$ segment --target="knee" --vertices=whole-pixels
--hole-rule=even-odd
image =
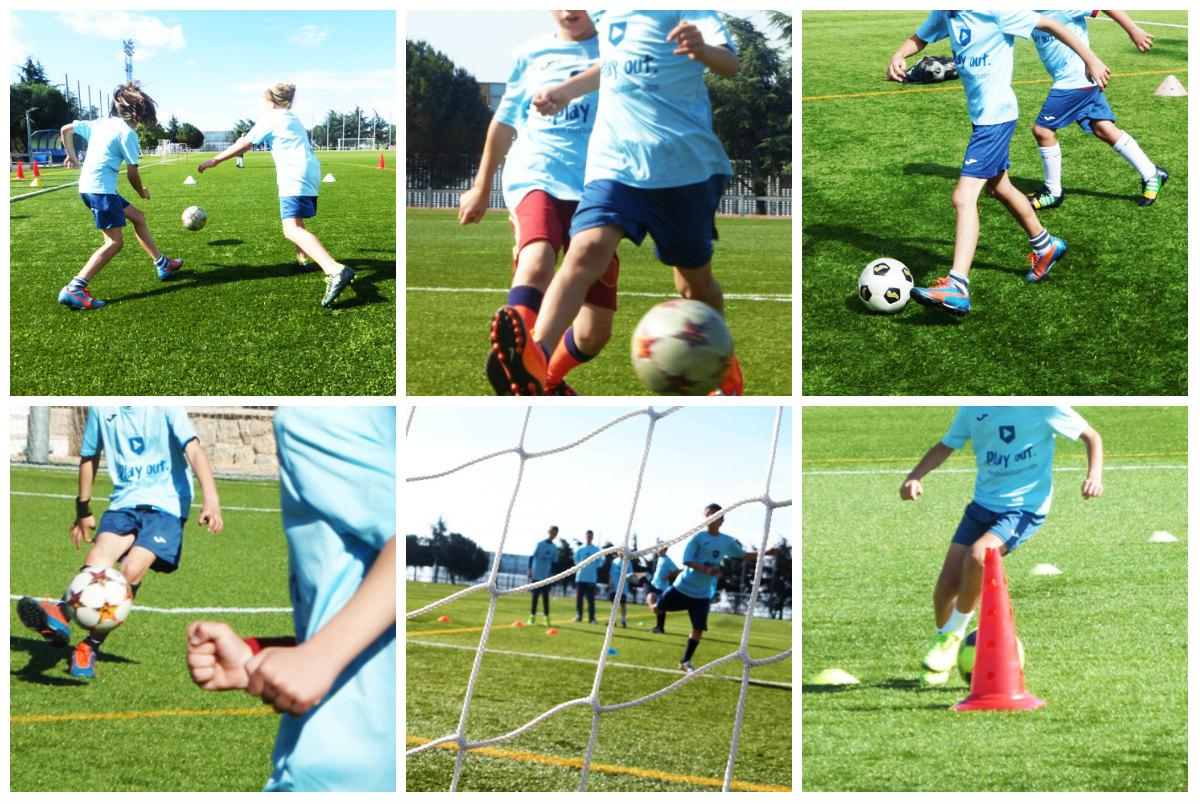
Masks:
[[[521,251],[518,257],[518,271],[524,284],[531,284],[544,288],[553,280],[555,262],[557,254],[549,241],[541,240],[526,245]]]
[[[601,318],[601,320],[591,320],[586,327],[574,329],[575,345],[587,355],[597,355],[610,340],[612,333],[612,318]]]
[[[986,556],[987,548],[978,542],[971,547],[965,558],[965,564],[973,570],[982,570]]]
[[[720,287],[711,271],[692,271],[686,270],[676,270],[675,275],[676,290],[684,298],[690,300],[694,299],[705,300],[712,295],[712,291]]]
[[[571,257],[570,261],[565,261],[562,270],[577,274],[582,274],[599,279],[607,269],[613,255],[612,250],[600,239],[585,238],[573,240],[568,252]]]
[[[1040,147],[1049,147],[1055,144],[1056,139],[1053,131],[1037,124],[1032,127],[1032,133]]]
[[[976,200],[971,194],[961,188],[956,188],[952,195],[952,203],[957,213],[961,213],[974,208]]]

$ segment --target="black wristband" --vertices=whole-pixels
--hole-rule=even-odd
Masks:
[[[76,497],[75,503],[77,520],[93,515],[90,506],[90,499],[86,500],[82,500]]]

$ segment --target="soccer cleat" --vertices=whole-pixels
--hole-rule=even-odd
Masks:
[[[968,314],[970,309],[969,295],[958,290],[952,283],[948,276],[937,280],[934,285],[928,288],[913,288],[910,297],[921,305],[932,308],[939,309],[957,316],[964,316]]]
[[[1055,208],[1062,204],[1065,193],[1065,191],[1056,196],[1044,185],[1039,190],[1026,196],[1030,203],[1033,209],[1038,210]]]
[[[1139,206],[1149,206],[1155,203],[1158,192],[1169,178],[1169,173],[1162,167],[1155,165],[1155,174],[1151,179],[1142,182],[1142,196],[1139,200]]]
[[[551,396],[579,396],[578,392],[576,391],[564,380],[552,387],[546,389],[546,395]]]
[[[597,620],[593,619],[588,620],[588,624],[597,625],[599,624]]]
[[[70,625],[56,601],[39,600],[29,597],[22,597],[17,604],[18,616],[23,624],[40,635],[47,641],[56,646],[66,646],[70,641]]]
[[[963,637],[953,632],[939,632],[934,639],[922,662],[923,669],[935,673],[947,672],[955,665]]]
[[[729,366],[718,388],[708,395],[713,396],[739,396],[743,395],[744,384],[742,372],[736,355],[732,355]]]
[[[657,634],[665,634],[665,630],[656,626],[651,628],[648,633]]]
[[[165,268],[156,266],[158,279],[161,281],[166,281],[173,277],[176,273],[183,265],[183,260],[179,259],[174,259],[167,257],[167,265]]]
[[[497,311],[493,318],[490,336],[492,350],[501,369],[503,380],[491,382],[497,395],[533,396],[546,394],[546,382],[548,359],[541,347],[532,341],[527,327],[515,308],[506,305]]]
[[[947,683],[950,675],[949,671],[936,672],[927,670],[923,670],[920,675],[920,682],[921,686],[938,686]]]
[[[679,663],[678,670],[688,673],[694,672],[694,669],[690,660],[686,660]]]
[[[1046,253],[1039,257],[1034,251],[1029,254],[1031,269],[1026,276],[1026,280],[1031,283],[1036,283],[1045,279],[1051,268],[1067,251],[1067,244],[1060,238],[1051,236],[1051,247]]]
[[[582,620],[581,616],[577,615],[572,619],[572,622],[581,622]]]
[[[80,642],[71,654],[70,661],[70,675],[75,678],[95,679],[94,663],[95,653],[89,644],[85,640]]]
[[[328,306],[334,302],[339,296],[350,284],[356,274],[354,270],[348,266],[343,266],[341,271],[335,276],[326,275],[326,292],[321,301],[321,306]]]
[[[544,618],[543,616],[545,626],[550,627],[551,625],[550,619],[548,615],[544,615]]]
[[[73,309],[85,310],[102,308],[107,303],[95,298],[87,287],[76,290],[71,290],[65,286],[58,295],[58,302]]]
[[[626,621],[623,617],[620,623],[620,628],[627,628],[627,623]]]

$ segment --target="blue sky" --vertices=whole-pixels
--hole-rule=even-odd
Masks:
[[[520,44],[540,34],[554,32],[554,23],[548,11],[496,11],[448,12],[414,11],[406,14],[404,36],[411,40],[424,40],[449,57],[455,64],[468,70],[480,81],[503,82],[508,76],[511,51]],[[770,34],[763,12],[736,10],[725,13],[749,18],[759,30]]]
[[[724,505],[762,493],[775,412],[774,406],[691,406],[658,421],[634,525],[641,547],[678,534],[703,519],[703,507],[711,501]],[[625,421],[580,446],[552,456],[528,460],[505,551],[526,555],[552,524],[558,524],[561,538],[581,539],[586,529],[595,530],[598,543],[623,539],[648,424],[647,416]],[[407,484],[400,520],[404,533],[426,535],[440,514],[451,528],[491,551],[498,544],[518,465],[516,455],[506,455],[440,479]],[[404,475],[410,477],[442,471],[490,452],[516,446],[525,408],[494,404],[486,408],[418,406],[402,450]],[[525,443],[528,452],[567,444],[632,408],[539,406],[533,410]],[[773,498],[792,498],[792,409],[785,408],[772,488]],[[723,530],[749,546],[760,540],[765,507],[750,503],[729,514]],[[771,542],[782,536],[794,542],[791,508],[776,509]],[[670,551],[676,561],[682,553],[682,544]]]
[[[351,111],[356,104],[395,122],[396,18],[394,12],[264,11],[168,12],[150,11],[74,11],[46,13],[20,12],[11,14],[9,81],[15,80],[15,69],[30,55],[42,63],[52,83],[62,83],[67,75],[74,94],[76,82],[81,80],[83,101],[86,106],[90,83],[94,99],[102,88],[106,95],[125,80],[121,39],[135,39],[134,76],[157,102],[159,120],[164,123],[172,114],[205,130],[228,130],[239,118],[255,118],[262,89],[283,80],[298,85],[294,109],[307,126],[323,118],[327,110]]]

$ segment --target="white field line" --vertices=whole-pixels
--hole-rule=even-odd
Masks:
[[[133,611],[161,614],[255,614],[278,613],[292,613],[292,608],[278,608],[272,607],[248,608],[208,607],[180,608],[161,608],[142,606],[134,606]],[[19,600],[23,595],[10,595],[10,600]],[[49,600],[54,598],[37,597],[33,596],[37,599]]]
[[[550,661],[560,661],[585,664],[595,666],[596,660],[583,658],[488,648],[485,652],[491,654],[514,656]],[[606,662],[606,667],[615,667],[683,676],[685,672],[675,669],[611,661]],[[406,639],[407,643],[426,647],[445,648],[472,651],[477,650],[478,645],[461,645],[411,639]],[[775,687],[791,690],[792,683],[757,680],[751,680],[752,684]],[[708,677],[741,682],[741,676],[705,674]]]
[[[410,286],[405,289],[409,292],[466,293],[483,293],[497,295],[502,295],[508,292],[508,288],[466,288],[444,287],[414,287]],[[724,298],[728,300],[791,302],[792,298],[791,294],[749,294],[725,293]],[[617,290],[620,297],[630,297],[659,298],[666,300],[676,297],[659,293],[637,292]]]
[[[857,469],[835,470],[804,470],[802,474],[806,476],[869,475],[881,475],[906,474],[910,471],[909,467],[898,469]],[[1147,465],[1129,465],[1105,466],[1103,471],[1185,470],[1189,467],[1185,464],[1149,464]],[[930,474],[974,474],[977,470],[973,468],[940,468]],[[1054,467],[1053,472],[1085,472],[1087,467]]]
[[[1187,25],[1158,22],[1140,21],[1134,20],[1135,24],[1142,26],[1153,26],[1168,27],[1186,29],[1190,26]],[[1105,20],[1111,22],[1116,22],[1106,17],[1098,16],[1095,19]]]
[[[56,191],[72,187],[77,187],[79,183],[79,178],[76,181],[47,188],[40,189],[20,195],[10,197],[10,203]],[[139,165],[139,169],[143,169],[155,166],[156,162],[147,164]],[[127,173],[127,169],[122,169],[119,173],[119,175]],[[174,162],[158,163],[156,164],[170,164]]]
[[[74,495],[46,493],[27,492],[19,491],[10,491],[11,496],[41,497],[43,498],[66,499],[71,500],[75,499]],[[281,513],[281,510],[277,508],[263,508],[232,506],[222,506],[222,511],[236,511],[270,513]],[[200,505],[192,505],[190,508],[200,510]]]

